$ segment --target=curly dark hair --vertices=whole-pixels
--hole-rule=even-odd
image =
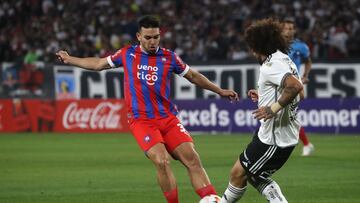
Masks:
[[[245,40],[249,47],[255,52],[263,55],[268,56],[279,50],[284,53],[288,53],[289,48],[289,44],[282,35],[282,26],[280,22],[271,18],[259,20],[254,23],[248,27],[245,31]]]

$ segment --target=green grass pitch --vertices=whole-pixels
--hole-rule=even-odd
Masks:
[[[0,134],[0,203],[129,203],[160,203],[165,201],[157,184],[153,165],[143,154],[130,134],[30,134]],[[319,135],[311,134],[310,138],[316,147],[315,155],[305,158],[300,156],[301,144],[297,147],[287,163],[273,177],[280,185],[289,202],[296,203],[353,203],[360,202],[360,136],[344,135]],[[239,154],[252,138],[248,133],[240,136],[219,134],[210,136],[198,135],[193,136],[204,166],[220,195],[228,184],[229,171]],[[172,167],[178,182],[180,202],[185,203],[196,203],[200,200],[193,190],[184,167],[176,161],[172,161]],[[248,190],[241,202],[251,203],[260,202],[266,202],[251,186]]]

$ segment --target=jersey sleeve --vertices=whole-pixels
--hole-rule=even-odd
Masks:
[[[272,61],[266,63],[261,67],[260,72],[265,80],[270,83],[278,86],[282,86],[283,82],[283,81],[286,77],[285,76],[293,74],[290,69],[288,64],[283,63],[285,62],[277,61]]]
[[[181,58],[175,53],[173,53],[172,68],[173,66],[174,72],[175,73],[182,77],[188,72],[190,68],[187,64],[183,62]]]
[[[112,68],[116,68],[122,66],[123,66],[122,56],[124,51],[125,50],[121,49],[119,50],[114,54],[107,57],[107,61],[108,63],[111,67]]]
[[[308,46],[303,42],[302,42],[300,47],[299,45],[301,55],[303,59],[306,59],[310,57],[310,51]]]

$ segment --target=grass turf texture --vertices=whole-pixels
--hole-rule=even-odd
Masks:
[[[139,149],[131,135],[125,134],[30,134],[0,134],[0,203],[7,203],[123,203],[127,202],[136,203],[148,202],[153,203],[165,202],[156,180],[155,171],[152,164]],[[288,162],[273,177],[280,185],[289,202],[298,203],[351,203],[360,202],[359,184],[360,180],[360,136],[328,136],[312,134],[310,138],[316,147],[315,155],[308,157],[300,157],[302,145],[298,145]],[[229,171],[240,153],[252,138],[248,133],[240,136],[228,135],[194,136],[195,143],[204,165],[219,194],[223,192],[228,182]],[[186,172],[185,168],[176,161],[172,161],[172,167],[178,182],[180,202],[185,203],[195,203],[200,200],[193,190]],[[247,191],[241,202],[253,203],[258,202],[266,202],[251,186]]]

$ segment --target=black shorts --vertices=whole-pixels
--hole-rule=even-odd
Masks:
[[[288,147],[284,148],[279,147],[275,145],[269,145],[265,144],[260,141],[256,132],[252,142],[248,144],[247,148],[241,153],[239,159],[241,164],[248,174],[253,177],[258,177],[262,179],[266,179],[272,175],[276,171],[280,169],[285,163],[288,159],[292,152],[295,146]]]

